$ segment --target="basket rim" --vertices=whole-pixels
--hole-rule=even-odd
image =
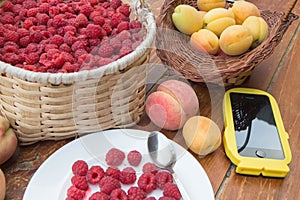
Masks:
[[[133,9],[141,20],[143,24],[145,24],[147,33],[145,38],[142,42],[134,51],[123,57],[113,62],[95,69],[89,70],[85,70],[77,72],[69,73],[60,73],[40,72],[36,72],[17,67],[7,63],[0,61],[0,73],[10,75],[20,79],[33,82],[44,83],[48,83],[56,85],[63,84],[71,84],[75,82],[87,80],[93,78],[100,78],[106,75],[112,74],[124,69],[132,64],[136,60],[140,57],[144,55],[147,50],[151,47],[155,38],[156,32],[156,23],[155,18],[153,14],[150,9],[145,6],[144,3],[139,0],[133,0],[130,4]]]

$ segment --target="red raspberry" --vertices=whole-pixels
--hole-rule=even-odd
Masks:
[[[121,5],[121,6],[117,8],[117,12],[121,13],[125,16],[129,17],[130,13],[131,13],[130,6],[131,5],[125,4]]]
[[[72,171],[74,175],[85,176],[86,176],[86,175],[88,171],[88,165],[85,161],[81,160],[77,160],[77,161],[73,163],[72,167]]]
[[[125,30],[129,30],[129,22],[123,21],[119,23],[117,27],[117,33],[119,33]]]
[[[94,11],[93,7],[89,4],[85,4],[81,6],[80,9],[80,13],[84,14],[86,17],[89,17],[92,12]]]
[[[69,31],[67,32],[66,32],[63,38],[64,39],[64,43],[65,43],[71,46],[77,41],[77,38],[75,37],[75,33]]]
[[[52,26],[58,29],[59,28],[67,25],[67,21],[64,14],[57,14],[59,15],[55,15],[53,18],[52,22]]]
[[[102,29],[99,25],[89,24],[88,25],[86,29],[86,35],[90,38],[94,39],[99,38],[102,36]]]
[[[84,14],[80,13],[76,18],[76,23],[78,23],[79,27],[86,27],[87,26],[89,22],[88,23],[88,19]]]
[[[38,23],[37,21],[38,25],[47,25],[47,23],[50,18],[47,14],[43,13],[38,13],[37,12],[36,17],[38,21]]]
[[[13,3],[9,1],[5,1],[2,6],[2,9],[6,12],[12,11],[14,6],[14,4]]]
[[[123,46],[120,50],[120,56],[122,57],[132,52],[133,51],[131,47]]]
[[[79,49],[83,49],[88,50],[88,46],[87,48],[88,44],[88,41],[78,40],[80,41],[75,41],[77,42],[73,43],[71,47],[72,51],[74,51],[74,52],[78,50]]]
[[[106,34],[106,35],[110,35],[112,32],[112,28],[110,24],[106,23],[104,24],[103,24],[102,28],[105,30]]]
[[[102,66],[106,65],[114,61],[112,58],[100,58],[97,62],[97,63],[99,67]]]
[[[131,167],[127,167],[125,168],[121,171],[119,179],[122,182],[120,183],[127,184],[133,184],[136,180],[137,179],[135,170]]]
[[[88,40],[89,42],[90,47],[98,46],[101,42],[101,39],[97,39],[99,38],[95,39],[90,39]]]
[[[87,175],[87,179],[89,183],[94,184],[98,184],[100,181],[105,175],[105,173],[102,167],[98,166],[93,166],[88,170]]]
[[[17,43],[19,39],[19,34],[17,32],[9,30],[6,30],[3,34],[6,41],[11,41]]]
[[[117,13],[113,14],[111,18],[111,22],[110,23],[112,28],[117,28],[118,24],[122,22],[123,20],[122,14],[120,13]]]
[[[157,166],[150,162],[145,163],[143,166],[143,170],[142,168],[143,173],[151,173],[155,175],[158,171],[158,170]]]
[[[38,8],[31,8],[27,10],[27,17],[35,17],[38,12]]]
[[[82,176],[74,175],[71,179],[72,184],[77,188],[81,190],[82,190],[86,191],[88,188],[88,183],[85,177],[86,176]]]
[[[0,48],[3,48],[5,43],[5,38],[4,37],[0,37]]]
[[[40,14],[41,13],[48,13],[50,8],[50,4],[48,3],[41,3],[38,8]]]
[[[67,197],[74,200],[83,200],[85,196],[85,191],[83,190],[81,190],[77,188],[73,185],[69,188],[68,187],[67,193]]]
[[[115,189],[111,192],[110,196],[110,200],[128,200],[128,198],[126,192],[120,188],[116,189]]]
[[[89,200],[109,200],[109,195],[105,194],[107,193],[101,192],[96,192],[92,194],[89,198]]]
[[[120,165],[125,157],[125,154],[123,152],[121,153],[117,151],[115,150],[117,149],[113,149],[112,151],[107,158],[107,162],[112,163],[108,165],[111,165],[116,166]],[[108,44],[104,43],[99,48],[99,56],[104,58],[108,58],[112,56],[114,52],[114,50],[112,46]],[[116,155],[113,155],[115,151]]]
[[[107,17],[107,11],[104,7],[100,5],[95,5],[97,6],[94,6],[96,12],[98,12],[101,16],[106,17]]]
[[[22,27],[28,30],[30,27],[34,25],[33,21],[31,19],[27,19],[23,22]]]
[[[168,197],[164,196],[162,197],[160,197],[159,200],[176,200],[176,199],[172,197]]]
[[[99,187],[100,187],[100,191],[101,191],[107,194],[110,194],[114,189],[121,188],[121,186],[120,182],[116,179],[113,178],[109,176],[105,176],[107,177],[103,177],[100,182]]]
[[[18,55],[14,53],[7,53],[3,55],[4,60],[7,64],[8,63],[12,65],[15,65],[19,63],[20,60]]]
[[[131,200],[143,200],[147,197],[147,193],[143,191],[143,190],[138,187],[134,186],[133,186],[129,188],[127,194],[128,192],[128,199]]]
[[[181,199],[181,195],[179,190],[176,184],[172,183],[166,183],[164,186],[163,191],[163,195],[169,197],[176,198],[174,199],[179,200]]]
[[[136,20],[133,20],[129,22],[129,29],[134,30],[136,32],[140,31],[140,30],[142,27],[142,23],[141,22]]]
[[[111,0],[111,7],[115,9],[116,9],[122,5],[122,1],[120,0]]]
[[[50,41],[50,44],[56,44],[58,46],[62,45],[64,43],[64,39],[61,35],[57,35],[57,34],[53,36],[52,37]]]
[[[58,71],[65,73],[70,72],[74,72],[75,70],[74,66],[72,66],[74,65],[68,62],[65,62],[61,69]]]
[[[112,47],[116,50],[116,49],[120,49],[122,46],[122,42],[118,39],[120,38],[114,37],[110,39],[109,42]],[[131,164],[129,160],[135,160],[135,156],[133,156],[137,154],[129,152],[129,155],[128,153],[127,158],[130,164]]]
[[[120,173],[121,173],[119,169],[114,167],[109,167],[107,168],[105,174],[106,172],[106,176],[110,176],[116,179],[119,179]]]
[[[6,13],[2,15],[0,19],[0,22],[3,24],[14,24],[14,16],[12,14]]]
[[[156,183],[158,188],[163,189],[165,184],[168,183],[173,183],[173,178],[171,174],[169,172],[165,171],[159,171],[156,175]]]
[[[38,68],[34,65],[23,65],[23,67],[22,68],[26,70],[33,71],[37,72],[38,70]]]
[[[61,51],[70,53],[71,51],[71,49],[68,44],[64,43],[65,44],[60,45],[59,50]]]
[[[156,198],[154,197],[148,197],[143,200],[156,200]]]
[[[4,52],[7,53],[18,53],[19,47],[16,43],[12,42],[8,41],[10,42],[6,42],[4,45]]]
[[[30,65],[34,65],[34,64],[38,63],[39,59],[39,54],[35,53],[32,53],[28,54],[25,58],[25,60],[26,64]]]
[[[138,186],[147,193],[149,193],[156,189],[156,182],[155,175],[150,173],[145,173],[147,174],[143,174],[139,177],[138,182]]]
[[[43,36],[40,30],[35,30],[31,32],[30,33],[29,38],[31,42],[35,43],[39,43],[43,38]]]
[[[106,154],[105,157],[106,163],[111,166],[117,166],[121,165],[123,161],[125,158],[125,153],[119,149],[115,148],[111,148]],[[104,52],[105,50],[110,51],[112,50],[113,53],[113,49],[109,46],[105,47],[106,46],[102,45],[99,50],[100,55],[106,53]],[[110,57],[108,56],[101,56],[104,57]],[[100,54],[100,51],[104,51],[102,52]],[[101,48],[102,46],[102,50]],[[110,52],[109,54],[111,54]]]
[[[38,7],[37,5],[37,1],[31,0],[25,0],[22,5],[23,5],[23,8],[28,9]]]
[[[51,6],[49,9],[49,15],[52,19],[53,18],[60,13],[59,8],[55,6]]]
[[[127,156],[127,159],[130,165],[131,164],[133,166],[138,166],[140,163],[142,159],[142,156],[140,152],[136,150],[133,150],[129,152]]]
[[[103,24],[104,26],[105,21],[104,17],[100,16],[95,16],[92,21],[94,22],[94,24],[102,26]]]
[[[19,28],[17,31],[17,34],[18,32],[20,39],[22,37],[29,36],[29,31],[27,29],[23,28]]]
[[[123,30],[122,32],[118,33],[116,37],[117,37],[122,41],[126,40],[127,39],[131,39],[131,33],[127,30]]]
[[[131,48],[132,46],[132,40],[131,39],[127,39],[122,41],[122,45],[123,47],[127,47]]]

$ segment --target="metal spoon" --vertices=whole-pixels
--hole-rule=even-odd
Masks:
[[[175,164],[177,159],[175,150],[172,144],[168,138],[166,136],[159,132],[151,132],[148,138],[147,144],[149,153],[152,160],[159,168],[167,170],[172,174],[174,182],[176,183],[179,190],[181,194],[183,200],[190,200],[189,196],[188,195],[173,169],[174,164]]]

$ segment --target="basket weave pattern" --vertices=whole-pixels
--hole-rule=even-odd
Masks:
[[[138,18],[143,24],[145,28],[145,38],[141,45],[133,52],[112,63],[94,70],[65,74],[55,74],[31,72],[0,62],[0,107],[2,115],[8,118],[12,127],[15,129],[21,145],[28,145],[43,140],[58,140],[73,137],[80,134],[103,130],[113,128],[123,128],[132,126],[139,121],[144,109],[145,96],[146,68],[146,64],[149,60],[151,49],[151,45],[154,40],[156,29],[154,17],[150,10],[146,8],[143,2],[137,0],[134,9]]]
[[[186,79],[196,82],[206,82],[219,83],[220,79],[225,86],[239,85],[243,83],[247,77],[251,75],[255,67],[265,59],[270,56],[280,41],[285,32],[289,26],[298,16],[291,13],[288,14],[283,21],[284,13],[282,12],[275,12],[267,10],[261,11],[261,15],[266,21],[269,27],[269,33],[266,39],[257,47],[239,56],[233,56],[221,55],[211,56],[193,49],[189,44],[189,36],[179,33],[174,26],[172,20],[172,14],[176,6],[180,4],[187,4],[197,8],[197,0],[172,0],[170,1],[165,1],[157,20],[157,25],[161,28],[157,31],[156,44],[158,57],[167,65]]]

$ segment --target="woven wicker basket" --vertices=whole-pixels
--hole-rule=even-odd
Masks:
[[[138,20],[142,22],[146,31],[146,35],[141,45],[136,50],[112,63],[102,67],[93,70],[67,74],[59,73],[41,73],[28,71],[0,62],[0,103],[1,113],[9,119],[11,126],[15,129],[21,145],[28,145],[43,140],[58,140],[73,137],[79,134],[86,133],[113,128],[122,128],[132,126],[139,121],[144,108],[145,96],[146,63],[148,62],[151,50],[151,46],[154,40],[156,32],[156,26],[154,17],[147,5],[143,1],[133,0],[131,4]]]
[[[272,53],[277,44],[279,43],[286,30],[293,21],[299,17],[291,13],[292,10],[297,0],[295,0],[293,4],[285,14],[283,12],[261,11],[261,16],[267,21],[269,28],[269,33],[266,39],[258,47],[239,56],[231,56],[221,55],[211,56],[193,49],[189,43],[190,37],[177,31],[172,22],[172,14],[176,6],[180,4],[187,4],[197,8],[197,0],[169,0],[164,2],[160,14],[157,19],[157,25],[158,27],[156,40],[157,54],[164,64],[168,66],[186,79],[196,82],[201,82],[223,84],[226,86],[240,85],[251,75],[255,67]],[[228,3],[227,7],[231,5]]]

